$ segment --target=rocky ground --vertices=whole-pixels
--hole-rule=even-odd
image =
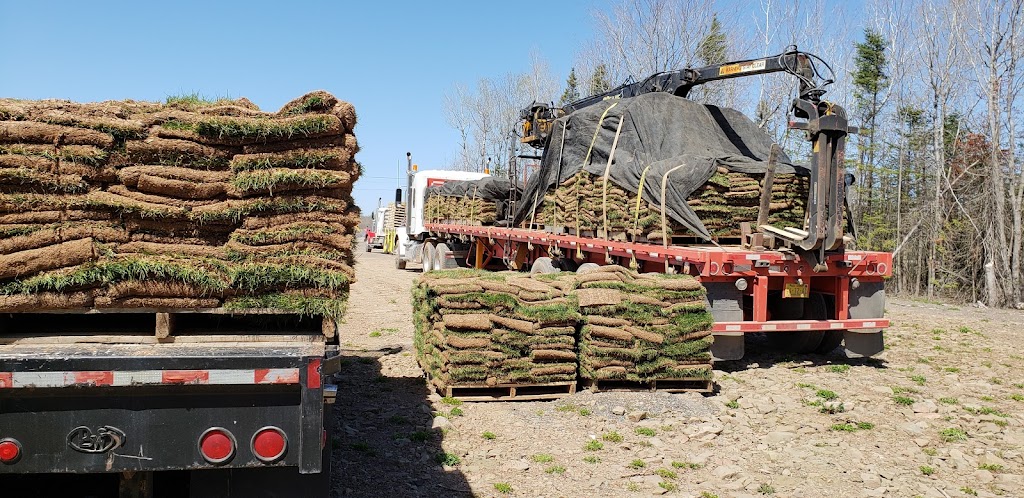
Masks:
[[[689,497],[841,497],[880,496],[907,497],[1024,496],[1024,340],[1018,335],[1024,326],[1023,312],[960,307],[898,299],[891,299],[886,312],[895,324],[886,334],[887,349],[880,357],[865,361],[834,356],[776,354],[752,337],[744,361],[716,364],[716,395],[648,393],[581,393],[558,401],[451,404],[429,391],[413,358],[410,285],[419,272],[395,270],[392,256],[359,252],[358,283],[354,286],[342,342],[347,354],[335,411],[340,427],[333,441],[336,496],[425,496],[619,497],[658,494]]]

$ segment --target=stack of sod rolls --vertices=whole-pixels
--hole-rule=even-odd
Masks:
[[[683,275],[640,274],[614,264],[578,274],[570,272],[529,276],[520,273],[452,270],[430,272],[420,277],[413,291],[415,342],[419,363],[439,389],[460,384],[493,385],[511,383],[525,384],[576,380],[576,371],[583,380],[624,380],[642,382],[663,379],[711,380],[711,315],[708,309],[704,289],[694,277]]]
[[[566,293],[574,284],[574,274],[546,276],[537,278],[514,272],[488,272],[472,270],[447,270],[427,273],[420,278],[413,289],[414,317],[416,328],[415,343],[419,362],[437,388],[463,384],[485,385],[545,383],[575,381],[577,361],[575,352],[577,327],[580,318],[574,298]]]
[[[574,291],[583,319],[579,343],[580,377],[587,380],[617,379],[641,382],[662,379],[710,379],[712,374],[710,347],[712,342],[711,329],[713,319],[707,308],[704,288],[693,277],[685,275],[638,274],[620,266],[601,267],[577,277],[578,289]]]
[[[194,98],[171,98],[165,104],[129,101],[82,104],[55,100],[33,101],[0,99],[0,312],[79,308],[267,308],[329,316],[340,315],[352,277],[352,233],[360,218],[350,192],[361,170],[353,155],[359,150],[353,132],[356,121],[353,106],[319,90],[287,103],[278,113],[263,112],[246,99],[207,102]]]
[[[497,203],[492,200],[462,196],[434,195],[428,198],[424,205],[424,215],[426,219],[435,222],[451,222],[488,225],[495,222],[497,213],[496,209]]]
[[[628,233],[635,238],[660,241],[663,237],[661,207],[640,199],[638,210],[637,195],[609,182],[606,189],[603,177],[581,170],[578,174],[545,194],[544,199],[533,218],[526,221],[538,224],[560,226],[574,230],[598,232],[604,230],[606,218],[609,233]],[[763,176],[730,171],[720,166],[715,174],[686,200],[712,236],[729,237],[740,235],[740,222],[757,222]],[[768,221],[773,226],[802,228],[808,191],[808,178],[790,174],[777,174],[774,179]],[[669,236],[694,235],[670,217],[667,221]]]

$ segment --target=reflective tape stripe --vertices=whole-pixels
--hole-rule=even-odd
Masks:
[[[85,386],[179,385],[185,384],[216,385],[285,384],[298,384],[300,370],[296,368],[281,368],[277,369],[235,370],[155,370],[133,371],[64,371],[42,372],[0,372],[0,389],[13,388],[43,388]]]

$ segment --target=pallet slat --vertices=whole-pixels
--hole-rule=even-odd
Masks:
[[[683,379],[662,379],[647,381],[637,381],[602,379],[585,379],[581,381],[581,388],[588,389],[593,392],[610,391],[659,391],[672,393],[689,392],[713,392],[713,381],[707,379],[685,378]]]

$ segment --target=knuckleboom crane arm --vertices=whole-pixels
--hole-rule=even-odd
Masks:
[[[523,134],[522,142],[540,150],[546,146],[554,119],[612,98],[626,98],[654,92],[665,92],[685,98],[695,86],[721,80],[783,72],[794,75],[799,80],[799,95],[792,103],[790,111],[794,117],[803,121],[789,121],[790,128],[805,131],[812,150],[809,166],[811,190],[807,205],[807,219],[803,231],[787,231],[764,227],[758,227],[804,251],[816,250],[824,262],[824,251],[841,250],[844,242],[843,229],[845,218],[846,185],[844,163],[845,136],[858,130],[848,125],[845,112],[840,106],[821,100],[826,88],[834,80],[822,77],[819,64],[833,74],[831,68],[819,57],[790,46],[782,53],[768,57],[730,62],[697,68],[687,68],[653,74],[642,81],[628,82],[603,93],[586,97],[561,107],[535,102],[520,112]]]

